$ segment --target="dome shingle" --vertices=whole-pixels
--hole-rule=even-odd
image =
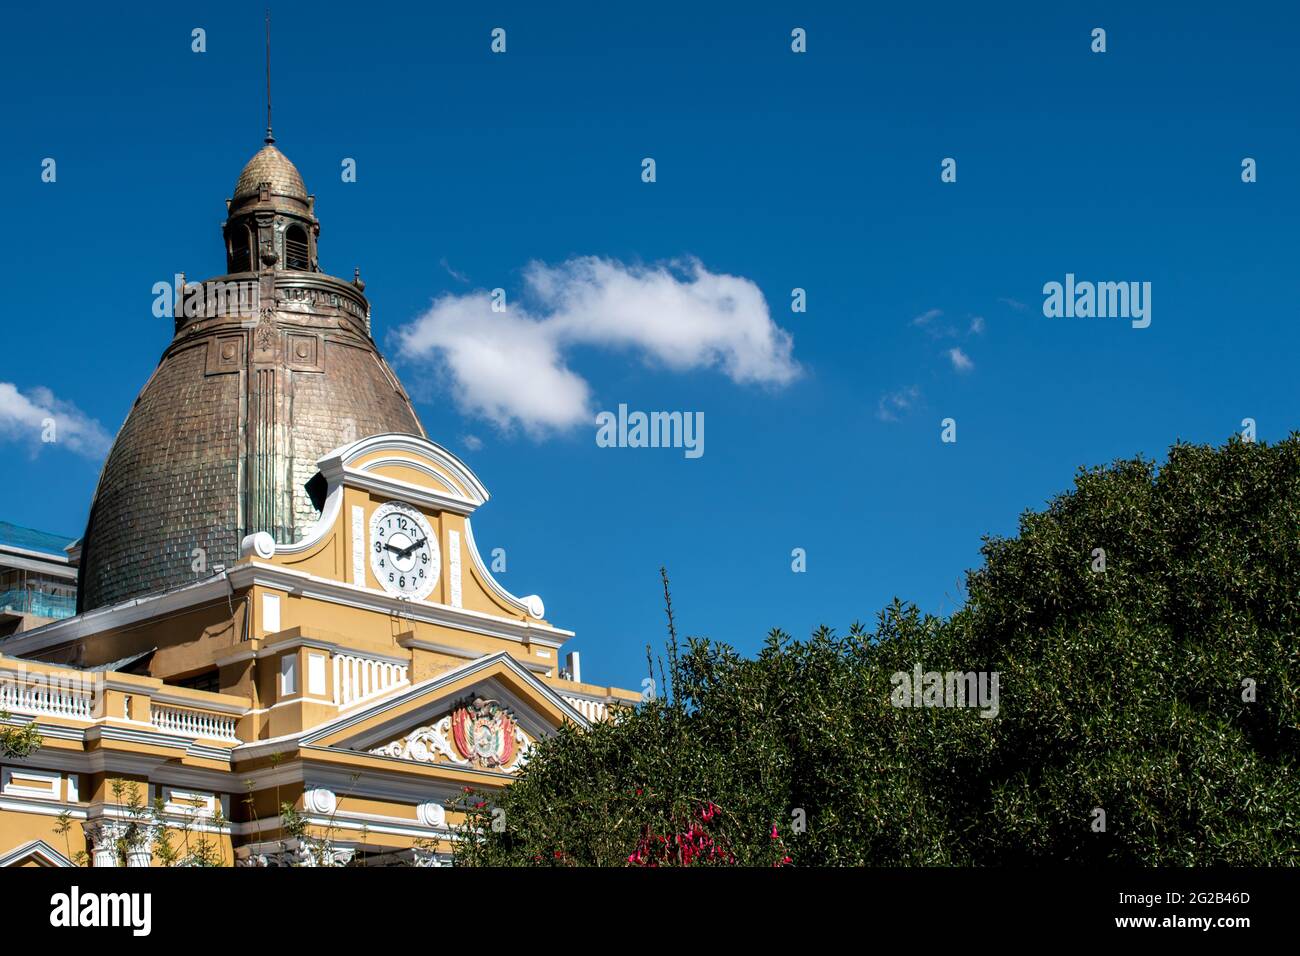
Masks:
[[[303,178],[293,163],[272,144],[267,144],[254,155],[243,168],[236,184],[233,199],[234,203],[258,195],[261,183],[269,183],[272,194],[286,196],[306,202],[308,194]]]

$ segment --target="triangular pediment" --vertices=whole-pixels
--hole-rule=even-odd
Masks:
[[[0,855],[0,868],[20,867],[66,868],[74,866],[73,862],[42,840],[37,839],[26,843]]]
[[[348,751],[413,763],[506,773],[516,772],[526,761],[529,748],[567,721],[586,726],[587,720],[553,690],[508,655],[503,653],[480,659],[400,691],[357,712],[322,725],[302,738],[303,743],[314,747]]]

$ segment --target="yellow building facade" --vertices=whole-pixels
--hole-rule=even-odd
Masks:
[[[560,657],[572,633],[548,623],[540,597],[515,597],[494,578],[476,547],[470,516],[489,499],[483,483],[460,459],[427,437],[404,390],[376,347],[359,269],[350,283],[320,271],[315,201],[268,131],[267,142],[240,173],[222,228],[228,272],[214,281],[175,283],[175,335],[124,423],[104,464],[84,536],[73,548],[79,568],[76,615],[0,638],[0,716],[11,729],[35,725],[39,748],[0,753],[0,866],[295,865],[438,865],[449,861],[465,793],[503,788],[524,765],[533,746],[565,723],[586,726],[639,699],[634,692],[582,683],[576,656]]]
[[[475,545],[470,515],[489,498],[480,480],[449,451],[417,435],[372,435],[339,449],[319,462],[330,489],[317,527],[299,542],[278,546],[265,532],[246,537],[238,564],[197,583],[79,615],[8,639],[0,662],[0,704],[12,724],[35,722],[43,743],[28,759],[4,761],[0,789],[0,857],[9,865],[63,865],[80,854],[97,866],[159,864],[159,839],[168,841],[181,863],[195,859],[246,865],[435,865],[449,860],[465,788],[489,792],[505,785],[526,762],[531,746],[567,721],[583,727],[638,699],[634,692],[585,684],[561,675],[560,652],[572,633],[548,624],[540,598],[515,598],[493,578]],[[151,672],[178,675],[183,683],[110,668],[148,657]],[[189,688],[195,675],[210,675],[216,691]]]

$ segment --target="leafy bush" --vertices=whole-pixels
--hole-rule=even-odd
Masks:
[[[660,676],[672,692],[585,732],[569,727],[537,745],[519,780],[492,798],[470,793],[457,863],[492,865],[778,865],[983,865],[1051,862],[1161,865],[1300,863],[1300,641],[1300,435],[1271,446],[1233,440],[1221,448],[1177,444],[1162,468],[1139,458],[1085,471],[1041,513],[1026,512],[1014,539],[985,539],[983,566],[967,575],[967,605],[943,620],[895,600],[869,629],[855,623],[844,637],[824,627],[802,642],[774,630],[755,659],[743,659],[725,644],[695,639],[678,648],[674,627]],[[1001,691],[996,718],[962,707],[904,708],[891,704],[892,676],[923,671],[997,672]]]

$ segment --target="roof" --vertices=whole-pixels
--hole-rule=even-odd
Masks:
[[[425,436],[408,396],[369,334],[369,305],[356,285],[318,271],[280,270],[283,253],[252,262],[264,283],[259,295],[271,300],[252,323],[239,307],[219,309],[201,322],[181,323],[118,432],[101,472],[81,542],[77,602],[78,612],[113,605],[195,581],[192,562],[201,548],[208,568],[236,565],[244,536],[266,531],[279,545],[299,541],[313,528],[320,514],[316,477],[322,455],[361,436],[395,433]],[[311,200],[296,167],[270,143],[254,154],[241,173],[227,213],[241,223],[266,211],[280,222],[315,223]],[[270,200],[262,203],[258,183],[270,183]]]
[[[76,539],[69,536],[50,533],[22,527],[0,520],[0,547],[8,547],[48,554],[62,558],[66,557],[65,549]]]
[[[258,195],[261,182],[269,183],[271,193],[306,201],[308,194],[302,177],[292,162],[273,145],[267,144],[250,159],[241,172],[233,194],[234,201]]]

